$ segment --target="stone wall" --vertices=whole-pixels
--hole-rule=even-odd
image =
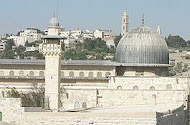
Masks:
[[[175,105],[180,106],[183,104],[187,105],[186,104],[187,95],[186,91],[173,91],[175,90],[167,91],[163,91],[157,90],[153,91],[149,90],[150,91],[138,90],[111,90],[105,89],[91,90],[66,89],[67,94],[67,98],[65,93],[61,98],[61,99],[63,103],[63,109],[67,110],[72,109],[74,109],[74,105],[77,103],[82,109],[82,104],[85,102],[88,108],[93,107],[99,106],[102,107],[121,106],[131,107],[131,106],[135,107],[136,106],[144,106],[163,105],[171,105],[171,108],[175,103]],[[165,109],[166,111],[169,109]]]
[[[24,112],[24,108],[22,107],[21,106],[21,99],[17,98],[0,98],[0,111],[2,112],[3,116],[3,121],[4,121],[9,123],[15,121],[19,121],[23,118],[21,118],[21,114]]]
[[[109,82],[109,88],[112,89],[130,89],[147,90],[170,90],[187,91],[188,89],[188,84],[190,83],[189,78],[183,78],[165,77],[154,77],[156,78],[148,77],[115,77],[111,77],[111,80]]]

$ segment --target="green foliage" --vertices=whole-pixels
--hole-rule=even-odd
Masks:
[[[109,51],[109,53],[115,54],[116,50],[114,46],[110,46]]]
[[[87,59],[86,54],[87,53],[81,50],[77,50],[71,49],[67,51],[64,53],[64,58],[68,60],[70,59],[75,60],[86,60]]]
[[[165,39],[167,43],[168,47],[177,48],[182,48],[187,46],[187,42],[181,37],[178,35],[174,36],[170,35],[166,38]]]
[[[190,55],[186,55],[185,58],[186,59],[190,59]]]
[[[172,70],[170,71],[169,72],[169,76],[175,76],[176,74],[177,73],[173,70]]]
[[[22,106],[25,107],[44,107],[45,90],[44,86],[39,86],[38,88],[37,84],[33,84],[32,86],[33,90],[31,92],[25,93],[19,92],[15,89],[17,88],[11,88],[11,90],[7,91],[7,97],[12,98],[21,98]]]
[[[112,46],[109,48],[106,44],[106,42],[102,40],[99,37],[98,39],[90,40],[92,39],[87,39],[83,42],[85,43],[80,43],[80,42],[76,44],[76,48],[74,49],[70,49],[64,52],[64,58],[68,60],[70,59],[75,60],[82,60],[91,59],[100,60],[104,60],[107,54],[109,53],[113,54],[115,53],[115,49],[114,46]],[[91,57],[88,57],[89,56]]]
[[[103,52],[107,53],[109,49],[108,50],[108,46],[107,46],[105,41],[104,41],[99,38],[94,40],[88,39],[86,39],[84,43],[84,48],[88,50],[89,51],[97,52],[98,53]]]
[[[117,46],[119,42],[122,37],[121,34],[118,36],[117,35],[115,39],[114,40],[115,45],[117,48]]]
[[[175,62],[170,62],[170,65],[175,66]]]
[[[17,55],[17,57],[18,55],[20,59],[24,59],[25,55],[25,53],[26,47],[25,47],[21,45],[17,47],[15,47],[15,51]]]
[[[32,46],[36,47],[36,42],[28,43],[30,42],[26,41],[25,46],[28,47],[32,47]]]
[[[12,40],[7,40],[6,43],[5,49],[2,53],[1,58],[6,59],[14,59],[14,55],[15,57],[14,52],[12,49],[14,45],[15,45],[13,40],[11,39]]]
[[[179,73],[183,72],[182,71],[182,63],[181,62],[177,63],[177,64],[174,68],[175,71]]]
[[[45,59],[44,55],[38,51],[36,50],[33,52],[25,52],[25,57],[31,57],[31,56],[35,58],[36,59]]]
[[[186,68],[182,69],[182,72],[187,72],[188,70],[189,69],[184,69]]]
[[[20,98],[21,95],[20,94],[16,89],[14,86],[13,88],[10,89],[12,90],[7,91],[7,96],[10,98]]]

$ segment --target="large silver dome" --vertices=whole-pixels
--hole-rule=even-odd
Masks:
[[[125,35],[123,36],[118,45],[116,51],[116,61],[120,63],[125,63],[144,64],[169,64],[169,53],[168,48],[166,42],[162,36],[148,27],[144,26],[140,27],[139,27],[132,30]]]

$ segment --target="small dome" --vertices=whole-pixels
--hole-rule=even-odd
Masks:
[[[166,42],[162,36],[148,27],[144,26],[140,27],[139,27],[132,30],[125,35],[123,36],[118,45],[116,51],[116,61],[120,63],[126,63],[153,64],[169,64],[169,53],[168,48]]]
[[[54,17],[50,20],[49,25],[51,27],[55,27],[59,26],[59,22],[58,22],[57,18]]]

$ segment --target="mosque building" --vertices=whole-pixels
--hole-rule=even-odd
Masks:
[[[143,25],[128,31],[128,18],[127,12],[125,11],[122,20],[127,23],[123,24],[122,34],[123,36],[117,47],[115,56],[116,60],[114,62],[101,60],[61,60],[60,58],[63,52],[63,38],[59,36],[60,31],[59,22],[55,17],[50,20],[48,31],[48,35],[43,37],[44,40],[43,45],[43,52],[45,56],[45,60],[26,60],[18,59],[20,60],[2,59],[0,61],[0,87],[2,92],[8,87],[14,87],[21,90],[29,89],[33,83],[41,84],[45,84],[45,94],[49,97],[50,109],[59,111],[64,110],[74,109],[78,107],[101,107],[120,106],[131,107],[129,106],[137,107],[142,106],[151,108],[145,109],[141,108],[142,112],[157,111],[161,112],[179,108],[184,105],[187,106],[187,97],[189,93],[188,86],[189,83],[187,78],[180,78],[168,77],[169,57],[169,51],[166,42],[162,36],[151,28]],[[181,124],[184,123],[184,114],[182,113],[179,118],[173,118]],[[67,99],[65,95],[60,96],[60,90],[63,86],[67,93]],[[62,106],[58,103],[62,101]]]

